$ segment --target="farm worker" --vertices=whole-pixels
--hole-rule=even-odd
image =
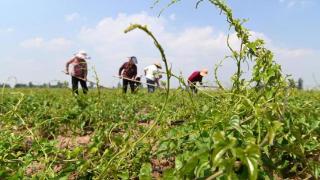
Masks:
[[[127,91],[127,87],[129,83],[131,91],[133,93],[134,93],[135,87],[135,82],[130,80],[135,80],[135,79],[137,75],[137,68],[136,64],[138,63],[137,58],[134,56],[128,58],[128,62],[126,62],[120,67],[119,71],[119,75],[123,80],[123,92],[126,93]]]
[[[145,68],[144,69],[145,74],[146,78],[147,85],[148,87],[148,91],[149,93],[153,93],[155,90],[155,85],[157,82],[157,86],[161,86],[159,84],[159,79],[163,78],[162,77],[160,70],[162,67],[160,63],[161,62],[155,62],[154,64],[150,65]]]
[[[188,84],[193,93],[197,93],[196,83],[199,82],[201,86],[202,84],[202,78],[208,75],[208,69],[203,69],[200,71],[195,71],[189,76],[188,80]]]
[[[66,74],[70,74],[72,78],[72,87],[73,93],[77,94],[78,96],[78,85],[80,81],[80,83],[84,94],[87,94],[88,90],[87,83],[86,84],[87,79],[87,75],[88,71],[87,68],[87,64],[86,60],[89,59],[86,52],[84,51],[79,51],[79,52],[75,54],[73,58],[66,63],[66,68],[65,70]],[[69,65],[71,65],[71,67],[69,70]]]

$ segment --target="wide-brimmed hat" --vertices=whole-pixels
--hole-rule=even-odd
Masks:
[[[85,59],[90,59],[90,58],[85,51],[82,50],[75,54],[75,58],[76,56],[77,58],[87,60]]]
[[[208,75],[208,69],[203,69],[200,71],[200,75],[204,77]]]
[[[155,62],[154,65],[155,65],[159,68],[162,69],[161,63],[159,62]]]
[[[128,57],[128,59],[133,61],[135,63],[133,64],[138,64],[138,61],[136,57],[134,56],[130,56],[132,57]]]

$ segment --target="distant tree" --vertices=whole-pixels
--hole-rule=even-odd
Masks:
[[[33,88],[31,87],[35,87],[34,86],[32,82],[29,82],[28,85],[28,87]]]
[[[121,88],[122,86],[120,82],[118,82],[117,87],[117,88]]]
[[[11,88],[12,87],[8,84],[0,84],[0,88],[4,88],[3,87],[7,88]]]
[[[63,87],[66,88],[70,85],[69,84],[68,81],[64,81],[63,83]]]
[[[26,84],[19,83],[15,84],[15,87],[13,88],[25,88],[29,86]]]
[[[92,82],[89,83],[89,88],[94,88],[94,83]]]
[[[45,83],[44,83],[39,87],[44,88],[46,88],[50,87],[50,82],[49,84]]]
[[[303,88],[303,80],[304,79],[300,78],[298,80],[298,87],[296,87],[300,90],[304,89]]]
[[[287,80],[289,81],[289,87],[294,88],[296,88],[296,84],[294,80],[295,79],[291,79]]]

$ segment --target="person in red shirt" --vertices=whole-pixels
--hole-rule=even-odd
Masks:
[[[72,87],[73,93],[77,94],[78,96],[78,87],[79,81],[84,93],[87,94],[88,90],[87,83],[86,85],[87,73],[88,73],[87,68],[87,64],[86,59],[89,59],[86,52],[84,51],[79,51],[73,58],[66,63],[66,68],[65,70],[66,74],[70,74],[72,78]],[[69,72],[69,66],[71,65],[70,71],[72,72]]]
[[[128,84],[130,85],[131,93],[134,93],[135,89],[135,82],[130,80],[130,79],[135,80],[135,79],[137,75],[137,68],[136,64],[138,63],[136,57],[132,56],[133,57],[129,57],[129,61],[124,63],[120,68],[119,71],[119,76],[123,78],[123,92],[125,93],[127,92],[127,88]]]
[[[202,78],[208,75],[208,69],[203,69],[200,71],[195,71],[189,76],[188,80],[188,84],[193,93],[197,93],[196,83],[199,82],[201,86],[202,84]]]

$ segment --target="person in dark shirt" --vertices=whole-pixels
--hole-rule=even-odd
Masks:
[[[201,86],[202,84],[202,78],[208,75],[208,70],[206,69],[204,69],[200,71],[195,71],[189,76],[188,80],[188,84],[193,93],[197,93],[196,83],[199,82]]]
[[[135,79],[137,75],[137,65],[136,67],[137,62],[137,58],[133,56],[131,57],[129,57],[129,61],[124,63],[120,68],[119,71],[119,75],[122,79],[123,77],[123,92],[126,93],[127,91],[127,86],[130,85],[131,92],[134,93],[135,87],[135,82],[130,80],[135,80]]]

